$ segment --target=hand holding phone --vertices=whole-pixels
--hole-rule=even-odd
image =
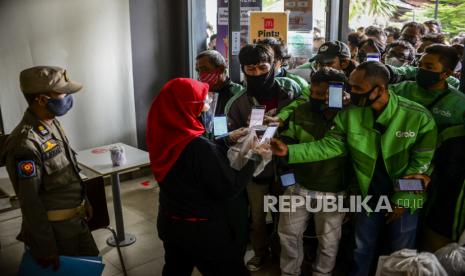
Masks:
[[[268,126],[265,132],[261,138],[260,142],[259,142],[260,144],[264,143],[267,139],[270,140],[273,138],[277,131],[278,127],[279,126],[273,125],[275,126]]]

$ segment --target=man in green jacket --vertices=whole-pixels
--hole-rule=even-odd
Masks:
[[[458,56],[452,47],[437,44],[428,47],[420,60],[420,68],[417,74],[417,82],[405,82],[390,86],[391,92],[408,98],[421,104],[430,110],[438,126],[440,139],[433,164],[434,168],[425,215],[421,244],[422,249],[434,252],[441,247],[452,242],[457,242],[461,232],[465,227],[465,221],[463,213],[465,209],[464,197],[465,185],[465,174],[463,168],[465,164],[464,144],[465,138],[465,95],[452,87],[447,81],[454,70],[459,60]]]
[[[347,77],[348,77],[358,64],[351,59],[350,49],[345,43],[338,41],[326,42],[319,48],[317,55],[310,60],[310,62],[315,62],[315,68],[316,70],[323,67],[328,67],[344,71]],[[283,126],[285,121],[289,118],[290,114],[300,105],[308,101],[309,99],[308,94],[305,89],[302,89],[302,96],[298,98],[285,107],[273,118],[267,118],[267,122],[278,123]],[[290,73],[286,76],[298,82]],[[306,89],[308,90],[310,86]]]
[[[357,214],[356,227],[356,249],[354,253],[354,267],[351,275],[369,275],[371,263],[375,260],[381,230],[388,224],[389,253],[405,248],[414,248],[418,218],[418,209],[421,205],[424,197],[424,193],[394,192],[393,183],[395,179],[410,178],[421,179],[426,187],[430,179],[426,175],[433,157],[437,138],[437,127],[431,115],[423,106],[388,92],[389,70],[380,62],[364,62],[350,75],[351,95],[351,102],[357,106],[340,112],[336,115],[332,129],[321,140],[288,146],[279,140],[272,140],[272,149],[275,155],[288,158],[289,164],[294,164],[319,161],[341,156],[348,153],[351,159],[363,198],[370,194],[368,205],[373,206],[388,197],[394,206],[393,212],[389,213],[385,211],[368,213],[365,211]]]
[[[291,57],[287,51],[287,47],[280,42],[274,38],[270,37],[259,41],[258,44],[268,45],[273,49],[275,62],[275,78],[288,78],[296,82],[300,87],[301,91],[301,95],[280,111],[278,116],[274,117],[267,117],[267,122],[274,122],[278,123],[283,122],[288,118],[290,114],[295,108],[301,104],[306,102],[309,100],[310,88],[309,84],[306,80],[299,76],[291,73],[286,70],[285,65]]]
[[[278,232],[280,237],[281,249],[280,267],[282,275],[300,275],[302,262],[304,257],[303,246],[303,235],[312,216],[315,222],[315,232],[318,237],[317,257],[313,266],[314,275],[318,273],[324,275],[330,274],[334,268],[342,231],[341,227],[345,216],[345,212],[325,212],[321,211],[311,212],[304,205],[296,208],[296,212],[287,212],[281,211],[279,221]],[[324,67],[311,76],[312,85],[311,100],[301,105],[291,114],[288,126],[281,134],[283,141],[290,144],[306,143],[322,139],[332,125],[332,120],[339,110],[328,108],[325,100],[328,96],[329,81],[347,84],[347,78],[343,71]],[[288,196],[296,196],[303,197],[307,204],[318,205],[318,196],[329,197],[344,196],[349,182],[349,165],[347,156],[340,156],[334,158],[317,162],[297,164],[292,164],[290,168],[295,176],[296,184],[287,188],[284,194]]]
[[[399,83],[405,81],[415,81],[419,70],[419,67],[417,67],[409,65],[399,67],[395,67],[391,65],[387,65],[388,69],[390,69],[391,77],[390,83],[392,84]],[[460,80],[451,75],[445,79],[449,86],[453,87],[455,89],[459,89],[460,85]]]
[[[249,126],[249,121],[252,109],[255,105],[264,105],[267,114],[274,115],[293,100],[300,95],[300,88],[296,82],[287,78],[276,78],[274,74],[275,67],[274,54],[272,49],[269,45],[258,44],[254,45],[247,45],[242,48],[239,54],[239,58],[242,70],[245,76],[246,84],[245,89],[231,98],[225,108],[227,117],[228,129],[230,131]],[[247,263],[247,268],[251,271],[259,271],[270,255],[269,248],[273,245],[268,238],[266,220],[266,214],[263,209],[264,196],[268,194],[277,194],[279,190],[276,184],[275,177],[275,162],[271,161],[264,169],[263,172],[252,179],[252,182],[247,185],[247,194],[249,199],[250,209],[250,239],[255,255]]]
[[[425,53],[420,60],[420,66],[416,76],[416,81],[408,81],[390,86],[390,91],[398,95],[402,96],[418,103],[424,106],[431,111],[440,131],[446,128],[457,125],[465,124],[465,95],[448,84],[447,80],[452,74],[459,60],[458,55],[452,47],[444,45],[435,44],[425,49]]]

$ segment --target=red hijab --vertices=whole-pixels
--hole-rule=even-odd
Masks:
[[[205,130],[198,118],[202,111],[209,88],[208,84],[191,79],[185,78],[177,78],[166,83],[159,94],[153,102],[149,111],[147,119],[146,140],[153,174],[158,182],[163,181],[171,168],[175,163],[184,149],[191,141],[205,132]]]

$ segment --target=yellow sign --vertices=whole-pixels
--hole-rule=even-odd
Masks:
[[[252,44],[256,44],[258,41],[268,37],[273,37],[279,40],[284,44],[288,43],[287,42],[288,24],[288,20],[289,14],[286,12],[250,12],[249,23],[249,42]]]

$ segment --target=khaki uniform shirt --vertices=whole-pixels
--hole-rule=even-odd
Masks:
[[[46,211],[73,208],[79,206],[84,196],[83,188],[75,153],[69,145],[68,140],[57,119],[50,125],[40,121],[31,111],[27,109],[22,120],[7,139],[2,154],[3,158],[6,162],[6,167],[16,193],[19,198],[23,217],[21,233],[19,238],[29,246],[33,255],[38,256],[49,256],[57,253],[57,240],[75,235],[73,225],[65,225],[61,222],[49,222]]]

